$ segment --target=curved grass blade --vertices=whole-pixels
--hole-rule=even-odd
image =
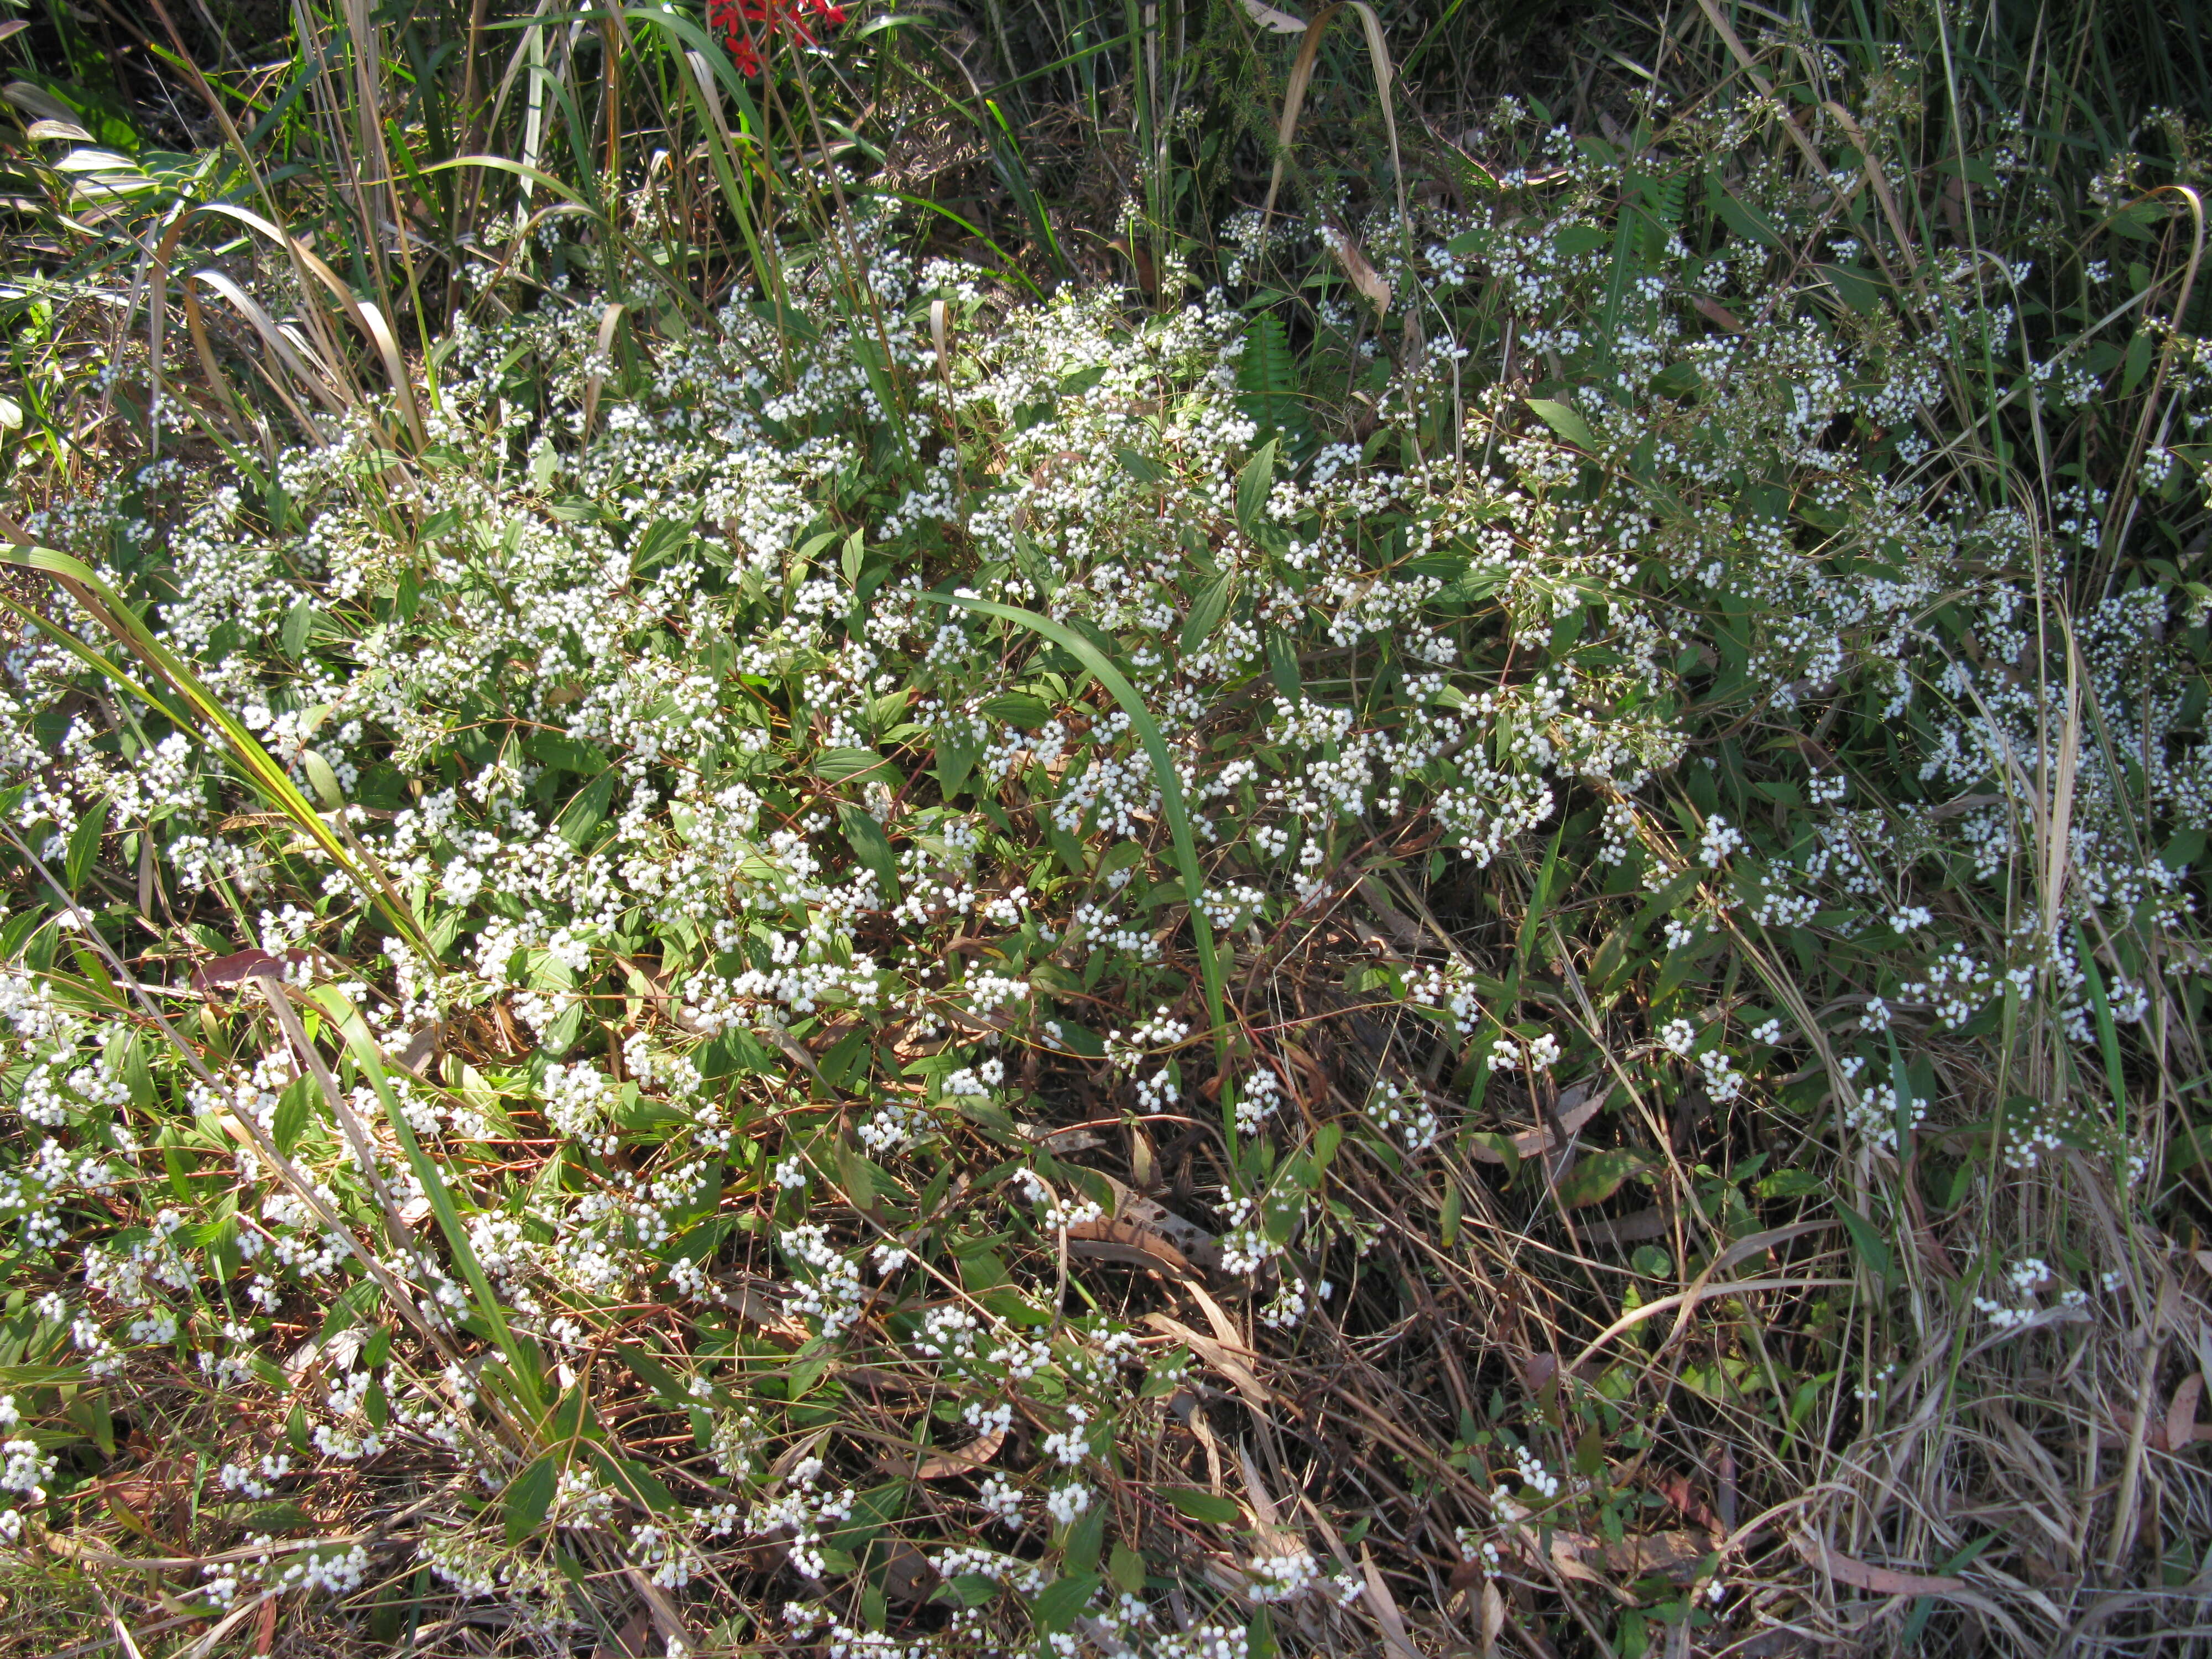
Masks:
[[[437,953],[416,922],[407,902],[381,872],[365,868],[279,764],[221,703],[182,660],[175,656],[99,575],[78,560],[51,548],[20,545],[0,552],[0,562],[52,575],[102,625],[184,701],[222,739],[263,794],[321,849],[380,908],[412,947],[434,961]],[[168,714],[173,713],[145,688],[119,673],[89,647],[70,648],[128,691]]]
[[[542,1418],[544,1406],[542,1377],[535,1351],[526,1346],[507,1324],[502,1309],[472,1246],[440,1167],[423,1149],[393,1091],[380,1053],[362,1018],[336,986],[320,986],[309,994],[342,1034],[352,1055],[376,1093],[386,1120],[421,1185],[453,1256],[477,1302],[477,1310],[505,1358],[524,1406],[533,1421]]]
[[[1224,979],[1203,903],[1205,885],[1176,768],[1159,729],[1139,694],[1103,652],[1075,630],[1034,611],[968,595],[933,593],[921,595],[924,599],[988,616],[1024,628],[1074,656],[1106,688],[1129,716],[1146,750],[1160,788],[1178,872],[1182,878],[1200,965],[1212,1037],[1218,1046],[1227,1038]],[[1224,1129],[1235,1146],[1233,1107],[1225,1113]]]

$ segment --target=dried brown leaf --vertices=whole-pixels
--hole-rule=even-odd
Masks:
[[[1253,21],[1264,30],[1284,34],[1303,33],[1308,27],[1306,21],[1264,3],[1262,0],[1242,0],[1243,8]]]
[[[916,1468],[916,1477],[926,1481],[971,1473],[988,1465],[1004,1443],[1007,1432],[1002,1429],[994,1429],[979,1436],[964,1447],[935,1453],[922,1460]]]
[[[2167,1413],[2165,1426],[2166,1449],[2172,1452],[2183,1449],[2199,1436],[2196,1418],[2196,1408],[2204,1385],[2203,1373],[2191,1373],[2177,1387]]]
[[[1163,1236],[1131,1218],[1118,1218],[1073,1224],[1066,1229],[1070,1257],[1116,1261],[1152,1268],[1177,1278],[1194,1278],[1195,1271],[1188,1259]]]
[[[1594,1117],[1611,1092],[1608,1088],[1586,1092],[1581,1090],[1571,1091],[1562,1097],[1555,1115],[1561,1133],[1571,1138]],[[1548,1123],[1514,1135],[1512,1142],[1516,1158],[1532,1159],[1549,1152],[1557,1145]],[[1504,1155],[1478,1144],[1468,1147],[1468,1154],[1481,1162],[1503,1164]]]
[[[1837,1553],[1817,1533],[1802,1533],[1792,1535],[1793,1547],[1808,1564],[1835,1582],[1881,1595],[1940,1595],[1963,1589],[1966,1583],[1957,1577],[1906,1572],[1871,1564]]]

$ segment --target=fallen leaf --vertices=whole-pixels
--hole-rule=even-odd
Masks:
[[[287,951],[281,958],[260,949],[251,949],[214,959],[194,967],[191,977],[191,986],[204,994],[221,988],[240,985],[256,973],[269,972],[281,975],[284,965],[307,960],[307,951],[296,948]]]
[[[1693,1569],[1715,1550],[1709,1535],[1684,1530],[1671,1530],[1626,1538],[1620,1543],[1603,1542],[1597,1546],[1607,1565],[1620,1576],[1633,1578],[1658,1575],[1685,1582],[1693,1576]]]
[[[1587,1085],[1563,1094],[1553,1115],[1562,1133],[1570,1138],[1593,1118],[1610,1095],[1610,1088],[1593,1091]],[[1530,1160],[1553,1150],[1556,1144],[1547,1123],[1515,1135],[1511,1143],[1516,1158]],[[1501,1153],[1480,1145],[1469,1147],[1470,1155],[1479,1161],[1502,1164],[1504,1160]]]
[[[1146,1314],[1145,1323],[1183,1342],[1210,1365],[1227,1377],[1249,1402],[1263,1408],[1274,1403],[1274,1397],[1245,1363],[1231,1352],[1226,1346],[1162,1313]]]
[[[1596,1221],[1583,1224],[1580,1231],[1585,1243],[1616,1247],[1628,1243],[1668,1237],[1673,1230],[1672,1212],[1662,1206],[1652,1206],[1613,1221]]]
[[[1346,233],[1334,226],[1324,226],[1321,236],[1355,288],[1376,307],[1378,317],[1387,314],[1393,297],[1392,287],[1370,263],[1355,240]]]
[[[1387,1651],[1403,1659],[1421,1659],[1420,1650],[1413,1644],[1405,1621],[1384,1579],[1376,1567],[1367,1546],[1361,1544],[1360,1562],[1367,1593],[1362,1603],[1376,1621]]]
[[[1118,1261],[1152,1268],[1181,1279],[1196,1276],[1190,1261],[1163,1236],[1131,1218],[1118,1217],[1112,1219],[1073,1224],[1067,1228],[1068,1251],[1072,1257]]]
[[[1208,1271],[1218,1271],[1222,1263],[1219,1239],[1196,1224],[1172,1212],[1152,1199],[1109,1176],[1106,1178],[1115,1197],[1115,1218],[1132,1221],[1166,1238],[1192,1263]]]
[[[1741,333],[1744,331],[1744,325],[1734,313],[1716,301],[1704,296],[1697,296],[1692,299],[1693,308],[1708,319],[1729,333]]]
[[[1484,1656],[1493,1655],[1506,1620],[1506,1609],[1504,1599],[1494,1583],[1486,1580],[1482,1588],[1481,1638]]]
[[[1265,30],[1280,33],[1303,33],[1309,26],[1305,21],[1264,3],[1262,0],[1242,0],[1243,9],[1255,23]]]
[[[880,1540],[877,1548],[884,1556],[881,1583],[886,1596],[892,1601],[912,1604],[926,1602],[940,1580],[940,1575],[920,1550],[902,1540]]]
[[[2171,1451],[2182,1450],[2198,1437],[2196,1418],[2196,1408],[2204,1384],[2203,1373],[2191,1373],[2177,1387],[2166,1418],[2165,1427],[2166,1449]]]
[[[916,1478],[925,1480],[938,1480],[969,1473],[986,1466],[1004,1443],[1007,1432],[1003,1429],[994,1429],[980,1435],[965,1447],[935,1453],[922,1460],[915,1469]]]
[[[1906,1572],[1869,1564],[1833,1551],[1818,1534],[1798,1534],[1792,1535],[1793,1547],[1807,1563],[1838,1583],[1881,1595],[1938,1595],[1965,1589],[1964,1580],[1955,1577]]]

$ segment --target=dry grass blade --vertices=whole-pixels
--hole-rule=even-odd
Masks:
[[[1291,34],[1301,33],[1309,27],[1305,20],[1264,3],[1264,0],[1239,0],[1245,15],[1261,28],[1272,33]]]
[[[1262,211],[1262,224],[1272,219],[1289,151],[1296,138],[1299,116],[1316,69],[1323,33],[1335,14],[1348,8],[1358,15],[1364,33],[1379,106],[1385,125],[1400,222],[1407,225],[1404,174],[1395,112],[1391,62],[1378,16],[1364,0],[1337,0],[1317,13],[1304,28],[1303,40],[1291,70],[1277,131],[1278,149]]]

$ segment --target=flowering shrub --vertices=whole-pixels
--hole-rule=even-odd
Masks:
[[[1473,1211],[1543,1222],[1664,1194],[1693,1220],[1639,1279],[1694,1279],[1827,1189],[1780,1148],[1818,1145],[1863,1206],[1943,1127],[1967,1181],[2001,1186],[2069,1152],[2106,1161],[2124,1204],[2150,1204],[2160,1127],[2125,1105],[2128,1045],[2184,983],[2212,768],[2203,744],[2203,589],[2147,566],[2060,608],[2069,573],[2108,568],[2115,501],[2182,500],[2212,377],[2178,337],[2166,360],[2174,459],[2033,499],[1944,486],[1960,406],[2028,405],[2054,421],[2119,391],[2087,329],[2053,340],[1966,254],[1896,248],[1831,179],[1722,167],[1772,109],[1714,104],[1634,151],[1499,122],[1530,166],[1468,208],[1439,197],[1358,228],[1408,326],[1324,297],[1305,373],[1354,392],[1354,416],[1323,430],[1285,394],[1280,319],[1221,289],[1139,318],[1105,289],[1014,304],[957,264],[921,262],[865,201],[783,296],[609,344],[607,303],[649,313],[650,273],[592,299],[496,284],[440,346],[419,447],[374,407],[264,467],[153,468],[26,526],[89,568],[10,643],[7,1206],[27,1283],[3,1329],[22,1412],[64,1421],[52,1367],[120,1397],[179,1377],[234,1408],[210,1499],[247,1539],[188,1594],[210,1608],[296,1584],[333,1596],[421,1567],[549,1643],[586,1630],[585,1577],[636,1583],[665,1632],[748,1616],[823,1652],[1231,1652],[1350,1618],[1373,1582],[1336,1527],[1296,1507],[1291,1439],[1328,1444],[1328,1401],[1279,1382],[1308,1353],[1347,1366],[1472,1269],[1452,1254]],[[1640,1514],[1551,1394],[1437,1405],[1425,1501],[1448,1561],[1524,1559],[1546,1513]],[[1982,1262],[1955,1299],[2002,1334],[2114,1314],[2121,1288],[2084,1249],[2022,1271]],[[1637,1462],[1675,1431],[1650,1411],[1601,1306],[1573,1407]],[[261,1506],[307,1498],[343,1472],[362,1507],[429,1519],[405,1534],[276,1540]],[[21,1534],[57,1490],[52,1455],[11,1437],[5,1531]],[[2094,1084],[2029,1096],[1954,1080],[1986,1054]],[[749,72],[758,29],[808,37],[798,10],[742,4],[714,15]],[[88,662],[120,605],[143,614],[166,653]],[[1340,228],[1231,227],[1254,269]],[[1759,1295],[1802,1300],[1849,1282],[1781,1254]],[[1876,1370],[1847,1322],[1806,1316],[1826,1368]],[[1681,1161],[1716,1113],[1773,1152]],[[1723,1403],[1764,1386],[1730,1353],[1683,1378]],[[1379,1249],[1393,1204],[1419,1214],[1424,1250]],[[1960,394],[1961,365],[2019,356],[2016,375]]]

